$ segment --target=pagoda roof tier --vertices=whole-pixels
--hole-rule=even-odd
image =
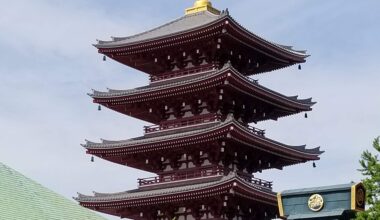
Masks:
[[[243,103],[246,107],[251,106],[251,111],[256,111],[255,108],[260,107],[258,103],[260,103],[266,107],[268,111],[266,116],[260,115],[256,115],[247,121],[254,122],[287,116],[304,111],[311,111],[314,103],[311,98],[305,99],[298,99],[298,96],[286,96],[262,86],[258,82],[247,77],[240,73],[229,64],[226,64],[223,68],[219,69],[215,68],[198,74],[185,76],[161,81],[153,82],[150,85],[128,90],[115,90],[111,89],[107,92],[102,92],[94,90],[90,96],[94,99],[94,103],[98,103],[109,108],[127,115],[138,118],[142,120],[157,124],[162,120],[157,113],[152,115],[147,104],[162,103],[165,101],[170,100],[176,97],[193,97],[197,96],[200,99],[206,98],[205,96],[215,95],[214,100],[218,100],[220,93],[230,93],[232,97],[241,97],[236,100],[247,100]],[[135,105],[138,103],[145,103],[142,105]],[[252,106],[254,102],[257,106]]]
[[[212,181],[198,184],[191,184],[183,186],[149,190],[144,190],[140,189],[117,193],[96,193],[95,191],[93,196],[89,196],[81,194],[80,193],[76,199],[84,207],[114,215],[121,215],[120,210],[124,209],[129,210],[130,214],[137,209],[139,212],[145,208],[153,206],[176,204],[187,204],[185,203],[197,200],[204,202],[211,198],[222,198],[232,196],[239,197],[255,203],[273,208],[277,206],[276,196],[274,192],[251,183],[240,178],[236,173],[232,172],[226,176],[222,176]]]
[[[197,50],[201,48],[198,43],[210,43],[215,50],[223,49],[223,45],[231,50],[236,47],[231,45],[239,45],[241,52],[245,51],[247,61],[258,62],[265,60],[268,65],[259,67],[253,71],[246,73],[251,74],[266,72],[285,67],[298,63],[303,63],[308,56],[305,51],[299,50],[295,50],[290,46],[286,46],[269,41],[251,32],[238,23],[234,18],[229,15],[228,10],[219,14],[215,14],[207,11],[186,15],[156,28],[134,35],[126,37],[112,37],[112,40],[106,41],[99,40],[94,46],[99,49],[99,52],[117,61],[152,75],[160,74],[160,63],[155,60],[156,57],[148,57],[154,54],[158,54],[164,51],[168,52],[171,48],[179,51],[194,50],[193,46],[199,46]],[[139,59],[136,55],[142,55]]]
[[[238,152],[247,152],[251,155],[260,155],[264,158],[273,158],[273,166],[261,167],[255,171],[273,168],[277,168],[281,169],[282,167],[312,160],[319,160],[319,155],[323,153],[320,148],[306,149],[305,146],[291,146],[283,144],[265,137],[263,133],[253,128],[247,127],[235,120],[232,116],[228,116],[226,120],[213,122],[192,126],[178,128],[148,133],[141,137],[120,141],[112,141],[102,140],[102,143],[96,143],[88,141],[82,146],[87,149],[87,153],[97,156],[106,160],[155,173],[159,171],[150,165],[145,163],[145,159],[147,155],[154,155],[150,152],[155,152],[153,160],[169,154],[174,151],[179,151],[182,149],[189,151],[191,147],[198,148],[207,144],[217,142],[220,147],[224,145],[233,147]]]

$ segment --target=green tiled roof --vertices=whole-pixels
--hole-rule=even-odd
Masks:
[[[106,219],[94,213],[59,195],[17,172],[1,163],[0,164],[0,219],[3,220],[104,220]]]

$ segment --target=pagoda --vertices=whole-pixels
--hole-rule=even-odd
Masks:
[[[114,37],[109,41],[99,41],[95,46],[103,56],[150,75],[149,85],[133,89],[123,90],[94,91],[90,95],[95,103],[118,112],[147,122],[154,125],[144,127],[144,136],[118,141],[103,140],[99,143],[88,141],[83,145],[88,154],[119,164],[154,173],[155,177],[137,179],[138,189],[116,193],[96,193],[90,196],[79,194],[76,199],[83,207],[123,218],[138,219],[182,220],[205,219],[247,219],[260,220],[271,219],[277,216],[277,204],[276,193],[272,191],[272,182],[257,178],[262,171],[318,160],[322,152],[319,148],[307,149],[303,146],[289,146],[266,137],[265,130],[250,126],[266,120],[273,120],[299,113],[311,111],[314,104],[311,99],[300,99],[296,96],[289,97],[269,89],[248,77],[257,74],[264,73],[303,63],[308,56],[305,51],[298,51],[289,46],[285,46],[268,41],[247,30],[231,17],[228,10],[219,11],[207,0],[197,0],[192,8],[187,9],[184,16],[151,30],[128,37]]]

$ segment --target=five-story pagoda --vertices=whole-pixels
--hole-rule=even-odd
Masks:
[[[281,117],[311,110],[313,103],[310,99],[300,99],[286,96],[266,88],[247,76],[271,71],[305,62],[305,51],[296,51],[289,47],[270,42],[250,32],[234,20],[227,10],[221,12],[214,8],[208,0],[198,0],[193,7],[186,10],[186,15],[180,18],[156,28],[130,37],[114,38],[110,41],[100,41],[95,45],[101,54],[112,59],[150,75],[150,83],[146,86],[128,90],[110,90],[106,92],[95,91],[90,95],[98,104],[132,117],[154,124],[144,127],[144,136],[120,141],[110,141],[104,140],[100,143],[88,142],[82,146],[87,149],[87,153],[109,161],[157,174],[154,178],[138,179],[138,189],[112,194],[96,193],[92,196],[79,195],[77,199],[84,207],[124,218],[139,219],[185,220],[200,219],[250,219],[259,220],[275,218],[277,211],[276,195],[272,190],[272,182],[257,178],[255,174],[271,168],[281,169],[286,166],[317,160],[322,152],[318,148],[308,149],[303,146],[289,146],[267,138],[264,131],[249,125],[265,120],[276,120]]]

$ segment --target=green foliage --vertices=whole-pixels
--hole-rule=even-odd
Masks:
[[[367,150],[363,152],[361,157],[360,164],[362,168],[358,170],[365,176],[363,183],[366,189],[366,203],[367,209],[365,212],[359,213],[356,219],[359,220],[380,220],[380,162],[378,157],[380,152],[380,136],[373,141],[373,147],[377,152],[376,154],[372,154]]]

